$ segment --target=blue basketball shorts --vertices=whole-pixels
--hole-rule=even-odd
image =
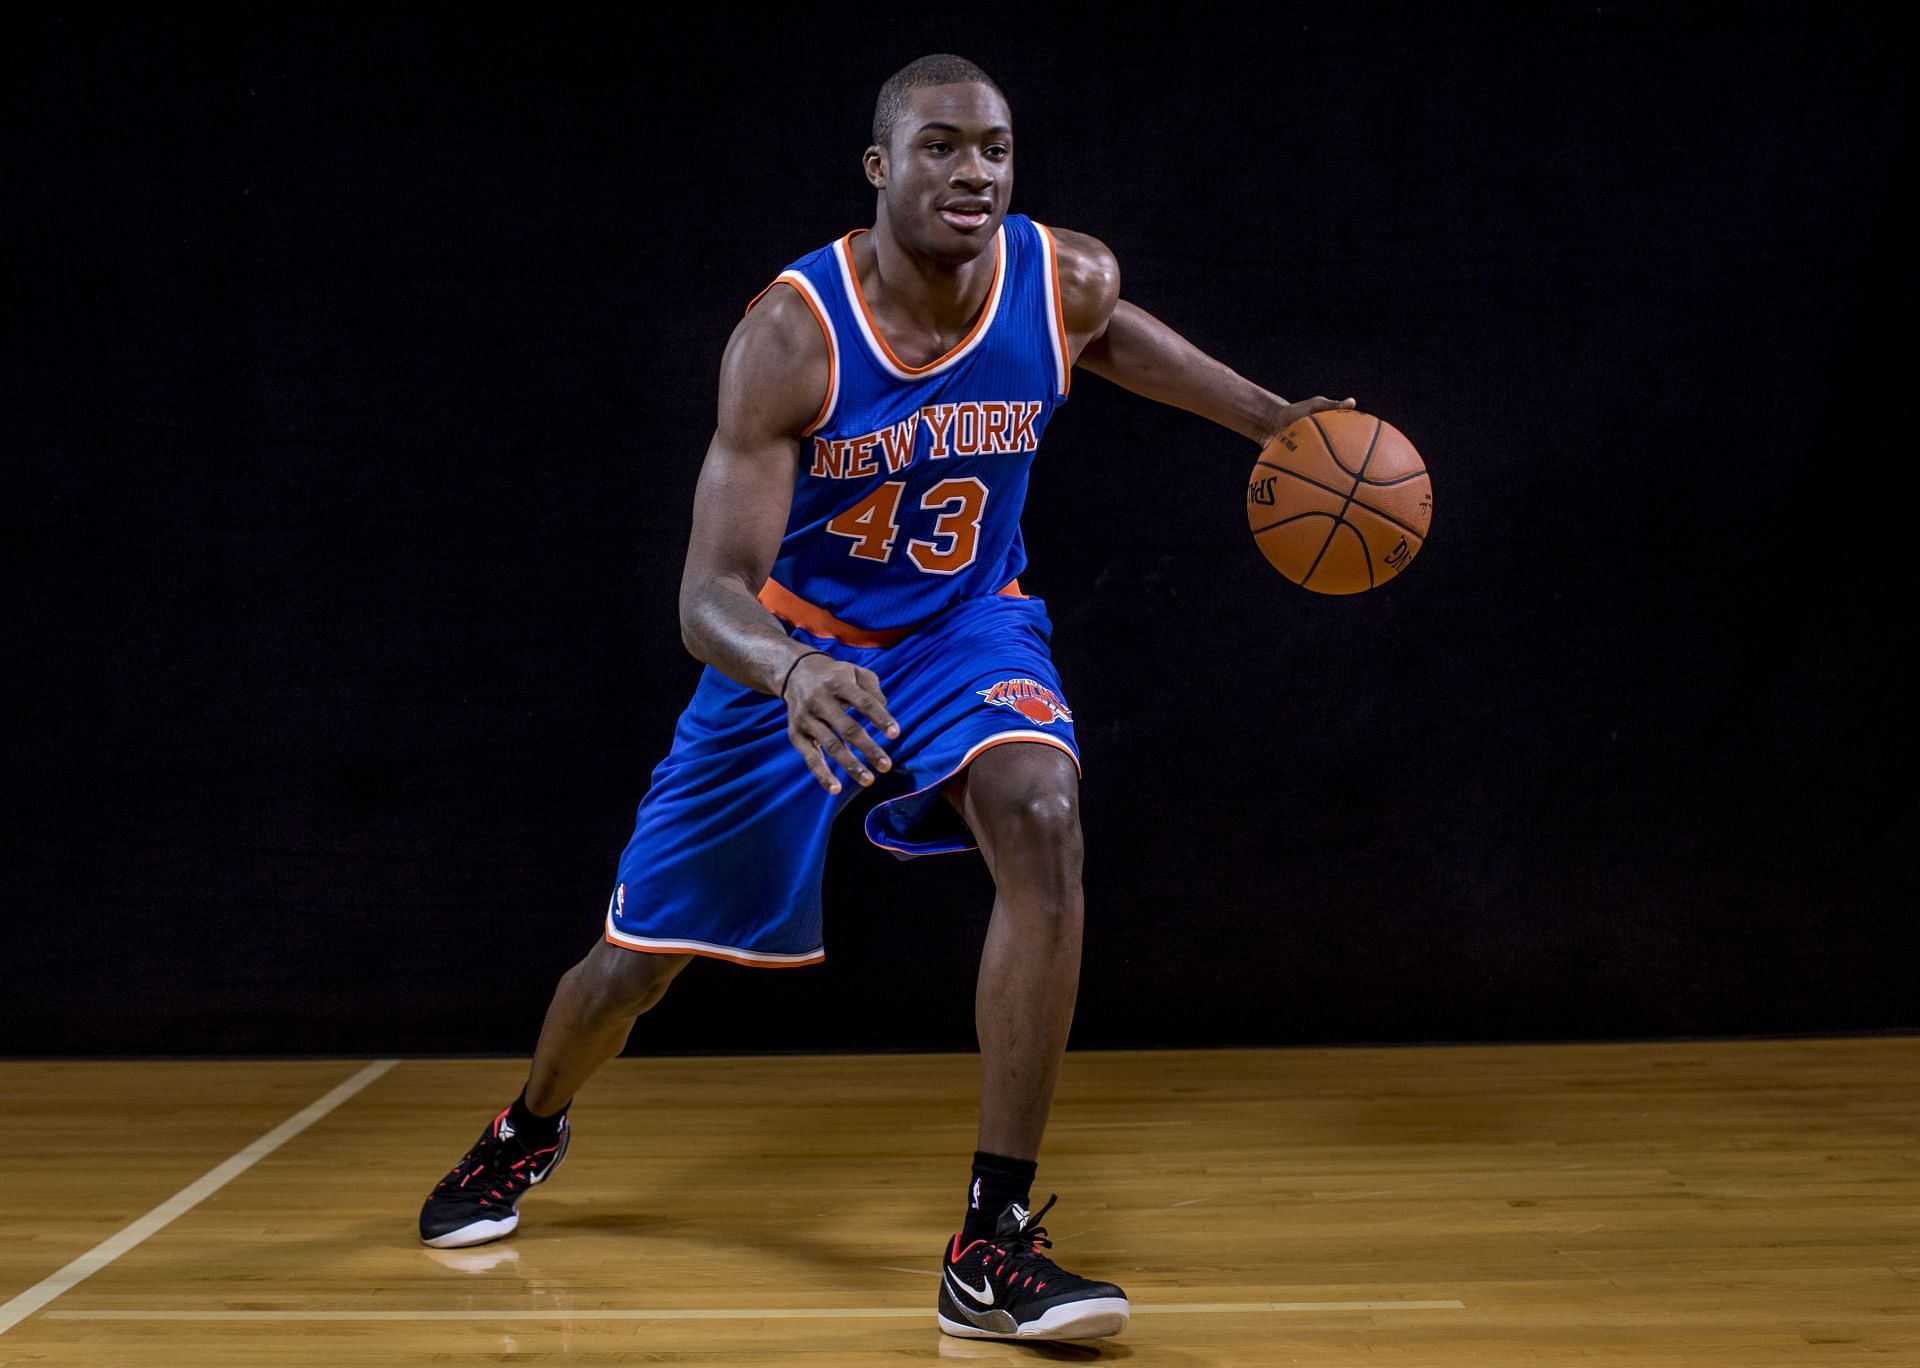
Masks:
[[[746,688],[709,666],[677,725],[670,753],[656,768],[620,863],[604,926],[607,941],[637,951],[702,955],[760,967],[802,966],[823,960],[821,891],[825,853],[832,820],[862,787],[828,761],[842,782],[838,796],[821,787],[787,737],[787,707],[781,699]],[[977,848],[974,839],[940,790],[988,747],[1024,741],[1058,747],[1080,766],[1073,721],[1049,654],[1050,622],[1039,598],[995,595],[957,603],[891,646],[857,648],[794,626],[788,633],[797,643],[873,670],[901,733],[890,741],[870,719],[863,720],[911,791],[876,805],[865,818],[867,838],[901,858]]]

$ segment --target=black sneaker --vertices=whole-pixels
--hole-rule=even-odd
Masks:
[[[940,1328],[950,1335],[975,1338],[1090,1339],[1119,1334],[1128,1323],[1131,1308],[1123,1291],[1113,1284],[1088,1280],[1064,1271],[1040,1250],[1052,1246],[1038,1222],[1058,1198],[1052,1196],[1041,1210],[1030,1215],[1017,1203],[1009,1204],[999,1217],[992,1239],[977,1239],[963,1247],[958,1233],[945,1250],[937,1316]]]
[[[528,1189],[549,1177],[565,1157],[569,1144],[569,1127],[563,1114],[555,1142],[545,1148],[529,1149],[515,1135],[503,1109],[454,1169],[442,1179],[424,1203],[420,1217],[420,1236],[427,1245],[441,1249],[481,1244],[510,1234],[518,1225],[517,1205]]]

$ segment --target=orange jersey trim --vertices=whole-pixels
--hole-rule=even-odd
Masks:
[[[997,311],[994,306],[1005,264],[1005,244],[1000,232],[996,233],[995,269],[979,315],[966,335],[943,355],[925,365],[913,366],[901,360],[893,350],[877,324],[860,283],[851,255],[852,238],[870,230],[862,228],[848,233],[842,241],[848,277],[853,287],[851,291],[865,319],[868,331],[886,358],[894,367],[910,376],[923,375],[945,365],[970,346]]]
[[[603,938],[610,944],[634,953],[683,954],[716,959],[753,968],[779,968],[802,967],[822,962],[825,957],[824,947],[801,954],[774,954],[753,952],[707,942],[631,936],[617,930],[610,910],[606,921]]]
[[[1082,774],[1081,761],[1076,752],[1062,739],[1027,729],[1020,729],[991,736],[972,747],[950,771],[933,782],[881,805],[903,802],[931,791],[941,790],[969,768],[986,751],[1001,745],[1021,743],[1053,746],[1068,755],[1075,766],[1077,776]],[[869,830],[867,834],[870,843],[880,848],[913,857],[943,853],[959,853],[978,848],[977,844],[953,850],[939,849],[913,849],[883,841]]]
[[[743,312],[743,318],[776,286],[787,285],[803,300],[821,329],[827,344],[828,382],[819,412],[803,431],[801,436],[810,436],[819,430],[827,421],[837,397],[837,348],[831,326],[810,291],[792,278],[784,275],[774,280],[750,301]]]
[[[1060,393],[1064,399],[1070,392],[1072,365],[1067,336],[1056,239],[1049,229],[1036,222],[1034,226],[1038,228],[1045,242],[1056,336],[1057,357],[1060,368]]]
[[[887,647],[902,641],[914,631],[914,627],[872,630],[859,628],[840,619],[826,610],[803,599],[769,577],[757,597],[762,606],[777,617],[816,636],[825,637],[850,646],[865,648]],[[1016,578],[997,592],[1002,595],[1025,598]]]

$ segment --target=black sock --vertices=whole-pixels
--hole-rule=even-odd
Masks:
[[[979,1238],[993,1236],[998,1219],[1009,1203],[1018,1202],[1024,1207],[1030,1205],[1030,1192],[1037,1168],[1037,1162],[1012,1158],[977,1150],[974,1155],[967,1207],[961,1235],[963,1244]]]
[[[515,1138],[531,1150],[546,1148],[557,1142],[561,1125],[571,1101],[563,1105],[557,1113],[544,1117],[535,1115],[527,1108],[525,1089],[508,1108],[507,1119]]]

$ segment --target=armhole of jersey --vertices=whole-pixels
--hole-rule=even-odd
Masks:
[[[1045,271],[1045,299],[1050,339],[1056,367],[1057,391],[1063,400],[1070,393],[1071,366],[1064,320],[1064,310],[1060,279],[1057,246],[1054,236],[1044,225],[1033,222],[1044,243]]]
[[[836,338],[822,302],[806,277],[795,271],[785,271],[749,302],[744,313],[749,313],[772,289],[781,284],[791,285],[806,304],[821,329],[827,343],[829,370],[827,389],[818,415],[803,431],[802,436],[811,436],[825,426],[832,416],[837,403],[840,368]]]

